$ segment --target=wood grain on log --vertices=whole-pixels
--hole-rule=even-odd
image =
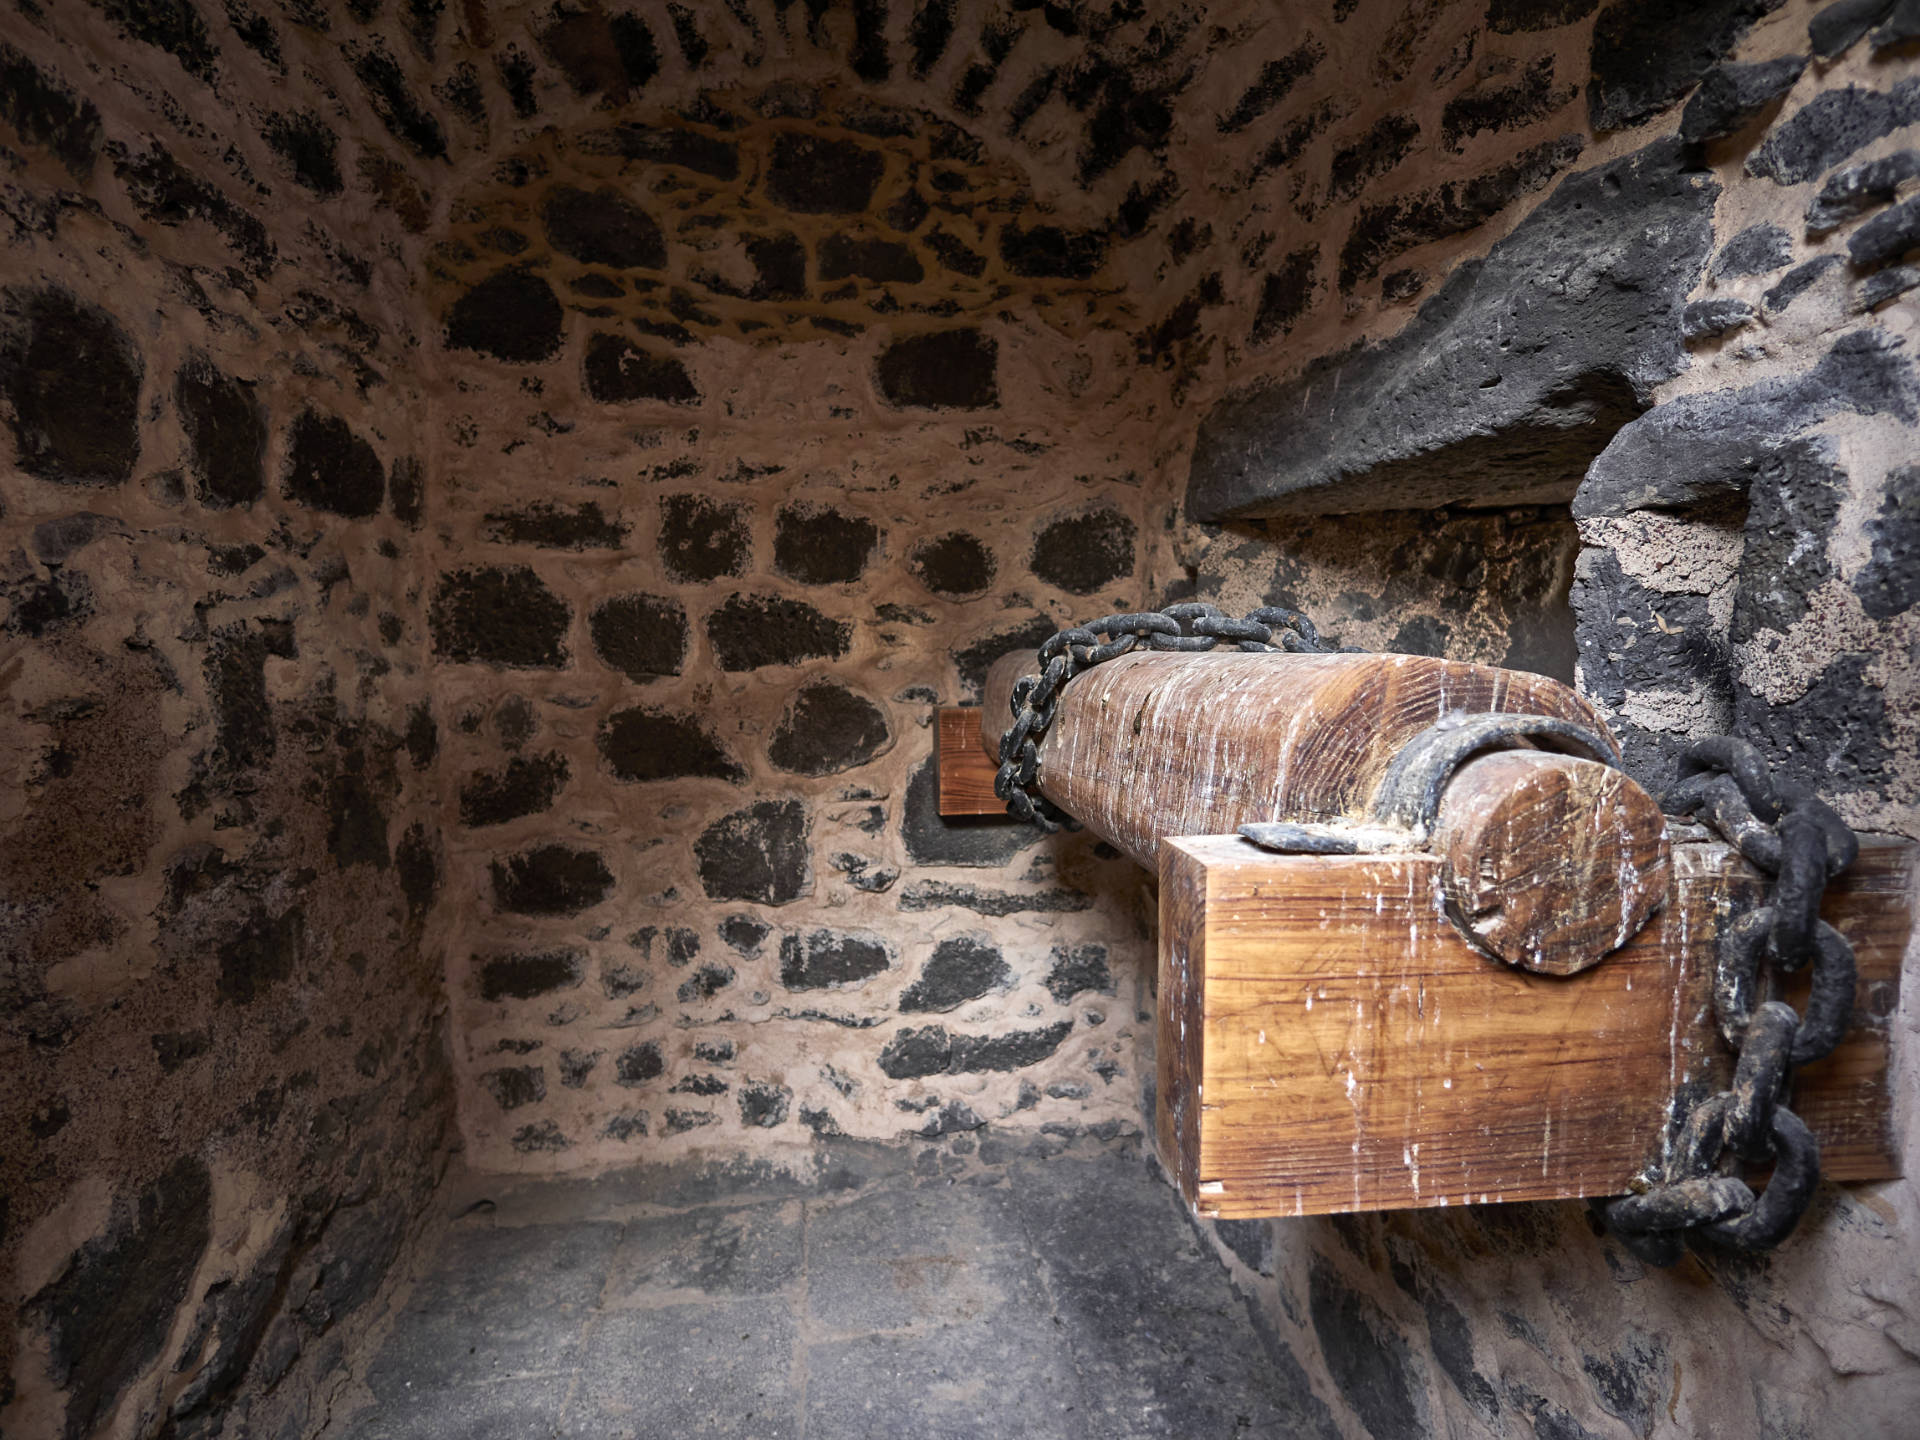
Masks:
[[[1536,751],[1504,751],[1473,758],[1456,773],[1442,796],[1431,849],[1446,860],[1443,883],[1450,914],[1478,946],[1505,962],[1548,974],[1567,975],[1590,966],[1631,938],[1667,897],[1670,869],[1665,820],[1652,796],[1621,772],[1594,761]]]
[[[1587,700],[1547,677],[1422,656],[1383,654],[1296,655],[1216,651],[1203,654],[1148,652],[1124,656],[1078,676],[1063,689],[1055,719],[1040,753],[1038,786],[1047,797],[1151,870],[1163,837],[1228,833],[1249,822],[1361,820],[1385,769],[1407,741],[1446,714],[1502,712],[1560,717],[1605,734],[1605,724]]]
[[[1472,950],[1443,914],[1444,861],[1435,855],[1272,856],[1231,835],[1169,839],[1162,848],[1157,1122],[1164,1163],[1202,1214],[1238,1218],[1619,1194],[1660,1152],[1677,1088],[1723,1089],[1734,1064],[1713,1023],[1710,990],[1719,924],[1759,902],[1763,880],[1723,844],[1673,846],[1669,905],[1603,965],[1565,978],[1510,968]],[[1828,890],[1823,914],[1854,942],[1860,964],[1854,1026],[1835,1054],[1797,1073],[1793,1105],[1820,1141],[1824,1173],[1840,1181],[1895,1177],[1888,1075],[1889,1031],[1912,922],[1913,844],[1868,837],[1858,862]],[[1805,972],[1786,986],[1787,1000],[1804,1005]]]

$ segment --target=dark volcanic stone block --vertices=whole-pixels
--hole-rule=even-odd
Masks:
[[[748,298],[759,300],[798,300],[807,295],[807,252],[804,243],[790,231],[769,236],[750,235],[744,238],[743,245],[756,273],[756,280]]]
[[[1593,462],[1572,504],[1576,518],[1653,508],[1682,510],[1717,497],[1742,494],[1787,440],[1836,413],[1891,414],[1911,423],[1920,416],[1920,400],[1911,363],[1898,341],[1878,330],[1861,330],[1841,336],[1821,361],[1804,374],[1767,380],[1748,387],[1680,397],[1648,412],[1621,430]]]
[[[925,237],[925,243],[943,267],[954,273],[976,278],[984,274],[987,258],[960,239],[938,227]]]
[[[1734,236],[1714,258],[1709,272],[1717,279],[1770,273],[1792,263],[1792,240],[1785,230],[1769,222],[1748,227]]]
[[[1366,1297],[1346,1286],[1329,1263],[1316,1255],[1309,1272],[1309,1313],[1333,1380],[1370,1435],[1379,1440],[1419,1440],[1432,1432],[1427,1422],[1424,1390],[1416,1391],[1409,1343],[1383,1310]]]
[[[967,645],[955,649],[951,652],[965,698],[978,702],[987,672],[1000,657],[1019,651],[1034,651],[1061,628],[1045,616],[1035,616],[1012,627],[996,630]]]
[[[249,504],[265,492],[264,462],[267,439],[266,417],[249,387],[221,373],[206,355],[196,352],[188,357],[176,378],[174,398],[189,445],[189,464],[196,478],[196,494],[200,502],[214,509]]]
[[[1840,256],[1828,255],[1818,257],[1793,268],[1764,294],[1763,303],[1768,310],[1776,313],[1783,311],[1816,282],[1826,272],[1844,263]]]
[[[495,899],[502,909],[526,915],[574,915],[603,901],[612,888],[613,878],[598,852],[555,842],[489,863]]]
[[[109,314],[57,289],[7,290],[0,306],[0,393],[7,401],[19,468],[27,474],[56,483],[93,485],[122,483],[129,477],[139,452],[139,398],[144,369],[138,350]]]
[[[584,981],[585,953],[572,947],[540,952],[526,952],[474,959],[477,969],[477,990],[481,1000],[491,1002],[506,999],[529,999],[562,990],[576,988]]]
[[[92,1434],[125,1389],[161,1353],[210,1237],[213,1181],[204,1161],[194,1154],[176,1159],[154,1184],[136,1197],[119,1197],[104,1232],[86,1241],[54,1280],[32,1297],[26,1308],[47,1328],[53,1382],[67,1391],[65,1433],[73,1438]]]
[[[986,939],[961,936],[939,942],[923,968],[919,979],[902,995],[899,1007],[905,1013],[946,1012],[1010,983],[1013,975],[1000,950]]]
[[[734,595],[708,616],[706,627],[710,645],[721,670],[735,672],[775,665],[796,665],[810,659],[836,658],[849,652],[853,627],[848,622],[832,620],[808,604],[779,597]]]
[[[1751,487],[1728,639],[1736,648],[1753,640],[1764,630],[1783,634],[1809,614],[1811,596],[1834,576],[1827,549],[1840,501],[1847,489],[1847,474],[1836,464],[1834,447],[1825,437],[1804,437],[1784,446],[1759,472]]]
[[[739,171],[738,149],[733,143],[682,126],[650,127],[633,122],[584,136],[581,147],[591,153],[617,154],[625,158],[679,167],[728,183],[737,178]]]
[[[481,663],[504,668],[563,668],[568,662],[566,635],[571,622],[571,609],[527,566],[463,569],[440,576],[428,612],[436,656],[459,663]]]
[[[641,594],[614,596],[596,606],[589,616],[589,633],[595,653],[602,662],[636,683],[681,673],[688,642],[688,622],[683,607],[670,598]]]
[[[1070,231],[1057,226],[1039,225],[1025,230],[1010,222],[1002,229],[1000,241],[1001,258],[1012,273],[1029,278],[1085,280],[1094,277],[1106,257],[1107,239],[1102,233],[1091,231]]]
[[[263,128],[268,145],[290,166],[296,183],[320,196],[330,197],[343,193],[344,183],[337,165],[337,137],[319,116],[311,112],[293,112],[269,116]]]
[[[1786,0],[1694,0],[1678,5],[1669,0],[1615,0],[1594,21],[1588,100],[1594,130],[1614,129],[1640,121],[1677,102],[1732,50],[1756,20],[1780,7]]]
[[[937,762],[930,756],[913,774],[908,785],[901,826],[908,855],[914,864],[995,868],[1008,864],[1015,855],[1041,838],[1042,832],[1032,825],[1016,824],[996,816],[945,818],[938,813]]]
[[[1138,532],[1133,520],[1116,510],[1101,508],[1055,520],[1037,532],[1029,560],[1029,567],[1039,579],[1076,595],[1090,595],[1135,572]]]
[[[1598,0],[1490,0],[1487,10],[1487,27],[1499,35],[1542,31],[1562,27],[1584,18],[1597,8]]]
[[[1879,271],[1861,282],[1856,291],[1853,309],[1857,312],[1868,311],[1920,285],[1920,266],[1893,266]]]
[[[798,131],[782,131],[775,137],[771,160],[764,182],[769,198],[786,209],[807,214],[851,214],[866,211],[886,167],[883,154],[866,146]]]
[[[810,823],[805,804],[799,800],[761,801],[710,824],[694,844],[702,888],[710,899],[735,900],[773,905],[785,904],[806,894],[811,882],[808,848]]]
[[[355,434],[345,420],[308,409],[293,421],[288,441],[288,459],[281,486],[287,498],[308,507],[351,518],[370,518],[378,513],[385,499],[386,469],[369,443]]]
[[[1688,342],[1721,335],[1750,323],[1756,318],[1756,311],[1749,302],[1734,297],[1713,297],[1689,303],[1682,312],[1681,321],[1682,336]]]
[[[1710,246],[1715,186],[1681,170],[1679,141],[1663,140],[1630,156],[1570,177],[1482,261],[1461,264],[1400,335],[1315,362],[1295,381],[1243,390],[1218,403],[1201,424],[1186,492],[1188,517],[1209,522],[1237,516],[1566,500],[1599,446],[1648,404],[1653,385],[1679,371],[1684,351],[1673,318],[1698,279]]]
[[[746,505],[718,502],[696,494],[678,494],[661,498],[660,558],[670,577],[683,582],[701,582],[741,574],[746,568],[751,544]]]
[[[1866,531],[1871,540],[1870,558],[1852,583],[1866,615],[1885,621],[1920,602],[1920,465],[1911,465],[1889,472],[1879,512],[1867,522]]]
[[[597,502],[587,501],[564,507],[540,499],[516,509],[489,512],[485,517],[485,537],[492,542],[574,550],[621,548],[628,531],[627,524],[603,514]]]
[[[101,117],[94,103],[77,96],[62,83],[38,69],[29,58],[9,45],[0,44],[0,118],[4,118],[28,143],[43,146],[57,156],[74,179],[84,181],[90,176],[101,140]]]
[[[1223,135],[1240,132],[1269,112],[1287,96],[1301,80],[1311,73],[1326,56],[1325,45],[1310,36],[1294,49],[1277,58],[1266,61],[1253,81],[1231,109],[1216,122],[1217,131]]]
[[[1051,952],[1051,966],[1045,984],[1055,1000],[1063,1004],[1081,992],[1090,990],[1105,994],[1114,993],[1114,982],[1108,963],[1108,953],[1105,946],[1096,943],[1077,946],[1055,946]]]
[[[425,825],[416,823],[409,826],[394,851],[394,868],[403,895],[407,901],[409,920],[417,920],[427,914],[438,892],[442,881],[437,831],[430,833]]]
[[[588,191],[560,184],[549,191],[542,208],[542,219],[549,240],[556,250],[586,264],[617,268],[665,268],[667,253],[662,231],[654,219],[611,187]]]
[[[1330,167],[1328,193],[1335,202],[1353,199],[1374,179],[1392,170],[1412,149],[1420,134],[1420,126],[1410,115],[1388,115],[1363,134],[1335,151]],[[1454,127],[1469,127],[1462,133],[1471,133],[1473,128],[1486,128],[1481,113],[1456,113],[1471,96],[1463,96],[1448,107],[1444,120],[1449,126],[1450,148]]]
[[[1867,210],[1892,202],[1901,186],[1920,178],[1920,152],[1906,150],[1838,170],[1829,175],[1806,209],[1807,229],[1810,234],[1824,234]]]
[[[559,350],[564,313],[560,302],[544,278],[516,266],[499,272],[475,285],[456,300],[447,317],[446,343],[449,348],[472,350],[507,362],[526,363],[548,360]]]
[[[1920,196],[1916,196],[1898,206],[1874,217],[1862,225],[1848,239],[1848,259],[1856,269],[1867,269],[1892,262],[1920,245]]]
[[[554,1153],[569,1148],[570,1142],[554,1120],[547,1119],[522,1127],[513,1134],[510,1143],[515,1150],[522,1153]],[[443,1417],[436,1413],[436,1424]]]
[[[882,1050],[878,1062],[882,1072],[895,1079],[912,1079],[940,1073],[1005,1072],[1036,1064],[1052,1055],[1072,1032],[1072,1021],[1062,1021],[1042,1029],[1010,1032],[996,1036],[952,1035],[939,1025],[921,1029],[903,1028]]]
[[[1816,178],[1867,144],[1900,128],[1920,121],[1920,76],[1915,76],[1885,92],[1853,86],[1824,91],[1790,117],[1775,125],[1747,163],[1747,173],[1771,179],[1780,185],[1797,185]]]
[[[501,1067],[481,1073],[479,1077],[481,1083],[501,1110],[508,1111],[546,1099],[545,1067],[538,1066]]]
[[[737,974],[730,966],[718,963],[701,964],[676,990],[676,1000],[682,1004],[694,1004],[711,998],[734,982]],[[719,1090],[726,1089],[723,1082]]]
[[[1041,1029],[1010,1032],[995,1036],[955,1035],[950,1066],[952,1072],[1008,1071],[1036,1064],[1052,1055],[1072,1032],[1072,1021],[1061,1021]]]
[[[1286,256],[1277,269],[1264,276],[1259,304],[1249,333],[1254,343],[1259,344],[1288,333],[1310,308],[1324,284],[1318,279],[1320,252],[1318,244],[1311,244]]]
[[[473,828],[495,825],[550,809],[569,776],[569,764],[561,753],[553,752],[542,756],[510,759],[503,771],[474,773],[462,786],[458,797],[461,825]]]
[[[877,238],[835,234],[822,240],[819,253],[819,279],[824,282],[861,278],[876,283],[918,283],[926,275],[922,263],[909,245]]]
[[[1737,132],[1798,81],[1806,66],[1805,57],[1791,56],[1761,63],[1721,65],[1708,73],[1683,111],[1680,132],[1683,139],[1694,142],[1720,138]]]
[[[1808,36],[1814,53],[1825,60],[1838,56],[1864,36],[1893,6],[1893,0],[1839,0],[1817,12],[1808,23]]]
[[[754,1127],[771,1128],[784,1123],[788,1117],[792,1094],[787,1088],[771,1083],[751,1083],[743,1087],[736,1098],[742,1124]]]
[[[217,947],[219,966],[217,993],[223,1002],[239,1005],[250,1004],[273,986],[291,978],[304,950],[305,918],[302,907],[295,905],[276,917],[260,906],[248,914],[231,937]]]
[[[956,531],[919,542],[908,557],[908,572],[934,594],[951,599],[962,599],[982,593],[990,587],[995,577],[996,566],[991,549],[977,537],[964,531]]]
[[[665,1067],[658,1041],[646,1041],[628,1048],[616,1058],[615,1071],[616,1083],[627,1088],[636,1087],[662,1075]]]
[[[768,748],[768,758],[776,768],[796,774],[819,776],[837,773],[865,763],[886,748],[892,739],[885,712],[874,702],[832,681],[816,681],[803,686],[793,697],[779,721]]]
[[[383,870],[390,864],[386,817],[362,774],[346,773],[334,777],[327,786],[328,853],[342,869],[364,864]]]
[[[746,771],[694,717],[637,707],[614,712],[601,725],[596,742],[616,778],[625,782],[642,782],[694,777],[715,778],[737,783],[746,779]]]
[[[876,380],[881,394],[888,403],[901,407],[939,409],[977,409],[997,406],[997,342],[975,329],[956,329],[902,338],[887,346],[876,363]]]
[[[412,91],[398,62],[375,40],[371,46],[351,56],[354,72],[365,88],[373,109],[390,132],[422,159],[440,159],[446,156],[445,137],[438,120]]]
[[[1873,33],[1872,42],[1876,59],[1887,50],[1920,40],[1920,0],[1895,0],[1885,22]]]
[[[699,404],[700,393],[682,362],[675,355],[654,353],[613,332],[596,332],[588,338],[583,371],[589,397],[603,403],[625,403],[647,400],[683,405]]]
[[[864,516],[848,514],[809,502],[799,502],[783,506],[776,515],[774,566],[777,572],[806,584],[837,584],[858,581],[880,539],[878,527]]]
[[[227,768],[237,770],[264,763],[274,755],[276,744],[275,728],[265,680],[266,641],[259,629],[240,622],[219,628],[210,638],[204,672],[215,715],[215,758]]]
[[[719,933],[724,943],[741,955],[751,957],[758,953],[765,939],[771,932],[772,928],[748,915],[733,915],[724,920],[719,927]]]
[[[785,935],[780,945],[781,983],[790,990],[811,990],[856,985],[890,968],[893,953],[887,943],[877,936],[820,929],[805,936]]]

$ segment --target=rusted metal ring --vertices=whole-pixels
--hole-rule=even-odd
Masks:
[[[1445,716],[1412,738],[1391,761],[1372,802],[1371,817],[1374,823],[1398,826],[1416,834],[1425,834],[1434,822],[1445,787],[1453,772],[1472,755],[1523,740],[1541,741],[1617,768],[1621,759],[1615,746],[1601,733],[1567,720],[1552,717],[1489,713]]]

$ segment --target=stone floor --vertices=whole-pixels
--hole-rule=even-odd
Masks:
[[[336,1419],[326,1434],[354,1440],[520,1440],[550,1436],[613,1440],[691,1436],[823,1440],[1145,1440],[1325,1434],[1327,1416],[1289,1355],[1271,1353],[1219,1260],[1137,1147],[1040,1139],[1018,1143],[968,1137],[936,1147],[829,1146],[816,1173],[798,1180],[756,1165],[657,1168],[580,1181],[468,1176],[454,1188],[461,1217],[362,1375],[372,1403]]]

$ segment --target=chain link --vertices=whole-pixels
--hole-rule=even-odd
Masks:
[[[1855,956],[1847,940],[1817,916],[1826,885],[1856,859],[1859,841],[1835,812],[1804,786],[1776,784],[1758,750],[1744,741],[1723,736],[1694,744],[1681,758],[1679,781],[1664,799],[1667,814],[1699,816],[1771,880],[1766,903],[1731,922],[1718,939],[1713,1000],[1719,1032],[1738,1057],[1732,1087],[1696,1103],[1681,1127],[1659,1184],[1605,1205],[1606,1223],[1638,1257],[1662,1267],[1681,1259],[1689,1231],[1730,1249],[1769,1250],[1790,1235],[1810,1201],[1819,1173],[1818,1143],[1786,1102],[1792,1070],[1831,1054],[1848,1028],[1855,989]],[[1777,999],[1763,998],[1762,959],[1788,974],[1812,965],[1811,989],[1804,1017]],[[1759,1196],[1731,1170],[1740,1162],[1771,1162],[1774,1172]]]
[[[1323,641],[1312,621],[1296,610],[1265,606],[1237,619],[1204,602],[1187,602],[1156,612],[1113,614],[1058,632],[1040,646],[1041,675],[1022,677],[1014,686],[1011,703],[1013,723],[1001,736],[995,792],[1014,817],[1049,832],[1079,828],[1078,822],[1034,789],[1039,763],[1038,748],[1054,720],[1059,692],[1069,680],[1091,668],[1141,648],[1160,651],[1207,652],[1221,646],[1244,652],[1332,653],[1341,648]]]

